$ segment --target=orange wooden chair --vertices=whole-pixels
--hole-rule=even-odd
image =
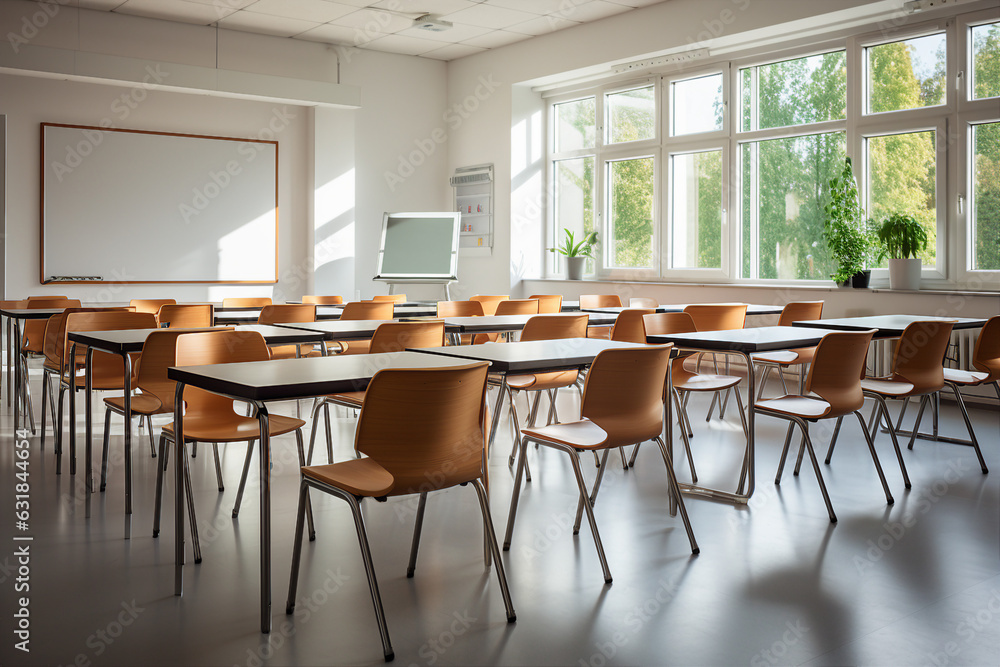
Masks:
[[[539,302],[533,299],[506,299],[497,303],[493,315],[499,316],[516,315],[537,315]],[[501,334],[499,333],[485,333],[475,334],[473,338],[473,344],[479,344],[490,342],[495,342],[500,340]],[[482,302],[484,309],[486,308],[486,303]]]
[[[789,395],[755,402],[755,408],[758,413],[788,420],[789,424],[774,484],[779,485],[794,426],[799,427],[832,523],[837,521],[809,434],[808,424],[822,419],[839,418],[853,413],[858,419],[884,491],[887,503],[891,505],[894,501],[888,486],[871,437],[860,411],[864,403],[863,378],[867,351],[875,330],[856,332],[836,332],[825,335],[818,345],[805,384],[805,393],[801,395]],[[795,475],[799,467],[797,463]]]
[[[483,316],[484,314],[482,302],[474,301],[438,301],[436,313],[438,318],[455,317],[466,317]],[[471,344],[473,337],[471,334],[466,334],[456,337],[452,336],[446,344]]]
[[[316,304],[273,304],[262,307],[258,319],[258,324],[269,325],[284,323],[316,322]],[[297,358],[301,356],[319,356],[320,350],[314,350],[312,345],[297,345],[293,344],[268,347],[272,359],[284,359]]]
[[[248,473],[254,443],[260,436],[259,420],[254,416],[247,416],[237,413],[232,399],[188,385],[184,392],[183,446],[187,443],[201,442],[222,443],[247,442],[248,451],[232,516],[237,517]],[[263,337],[256,331],[217,330],[209,332],[185,333],[176,339],[175,362],[176,366],[194,366],[227,363],[237,363],[269,360],[269,353]],[[268,421],[269,437],[295,432],[300,466],[305,464],[303,442],[301,429],[305,424],[304,420],[272,413]],[[196,563],[202,561],[197,531],[188,457],[183,456],[186,481],[188,509],[193,527],[193,542]],[[177,441],[173,422],[162,427],[159,442],[159,457],[166,462],[170,444]],[[158,465],[153,535],[158,536],[164,469]],[[310,509],[310,527],[312,522]]]
[[[374,295],[372,298],[373,301],[386,301],[394,303],[403,303],[407,301],[407,297],[406,294],[391,294],[387,295]]]
[[[28,379],[28,362],[33,358],[44,357],[44,335],[47,319],[30,319],[24,321],[18,361],[22,367],[22,385],[19,389],[32,434],[36,434],[36,429]],[[80,308],[81,302],[77,299],[71,299],[60,297],[30,297],[23,305],[28,309]],[[43,390],[42,400],[44,409],[45,394]]]
[[[306,304],[325,305],[338,305],[343,304],[343,298],[340,296],[307,295],[302,297],[302,303]]]
[[[529,297],[531,299],[537,300],[539,304],[538,309],[538,314],[553,314],[560,313],[562,309],[562,295],[548,295],[536,294]]]
[[[390,301],[358,301],[345,304],[340,319],[345,320],[392,320],[394,316],[394,303]],[[370,346],[370,339],[368,340],[355,340],[331,343],[335,346],[339,346],[339,352],[347,354],[362,354],[367,353]],[[332,351],[338,351],[336,347],[332,347]]]
[[[583,309],[616,307],[622,307],[623,305],[620,297],[615,294],[598,294],[594,295],[581,295],[579,298],[579,307]],[[588,337],[595,338],[609,338],[611,333],[611,327],[605,326],[588,327]]]
[[[223,299],[222,308],[261,308],[267,305],[271,305],[272,301],[271,297],[229,297]]]
[[[445,330],[443,321],[400,322],[390,321],[379,325],[370,343],[369,354],[380,353],[399,352],[414,348],[439,347],[444,345]],[[338,405],[354,409],[360,409],[365,399],[366,391],[355,391],[324,396],[314,405],[312,413],[312,425],[307,461],[311,464],[317,428],[317,423],[320,406],[325,410],[328,463],[333,463],[332,436],[329,418],[329,404]]]
[[[159,327],[174,328],[206,328],[214,325],[214,306],[209,303],[204,304],[168,304],[161,306],[157,313],[157,322]]]
[[[994,316],[988,320],[986,324],[980,332],[973,350],[972,364],[976,371],[970,371],[948,368],[943,368],[945,384],[950,386],[959,399],[965,421],[971,433],[973,429],[963,402],[959,393],[959,387],[978,386],[991,383],[1000,399],[1000,316]]]
[[[691,316],[697,331],[714,331],[740,329],[744,328],[747,304],[734,304],[720,303],[718,304],[695,304],[687,306],[683,311]],[[706,416],[706,421],[710,421],[715,405],[719,402],[719,418],[723,420],[730,390],[726,388],[724,400],[718,391],[713,398]],[[711,353],[716,374],[720,373],[716,353]],[[724,355],[726,360],[724,373],[728,375],[730,369],[728,355]],[[697,365],[699,371],[704,355],[699,353]]]
[[[367,576],[386,662],[394,657],[360,503],[365,498],[383,499],[389,496],[420,494],[407,574],[413,576],[428,493],[461,485],[470,485],[476,490],[490,553],[495,566],[508,622],[516,621],[484,487],[486,479],[486,389],[487,363],[482,362],[465,366],[435,369],[388,369],[379,371],[371,380],[357,426],[355,448],[368,457],[328,465],[303,467],[299,498],[286,614],[294,613],[304,527],[310,489],[326,492],[345,501],[351,509]],[[310,540],[316,535],[310,526]]]
[[[606,467],[609,450],[639,443],[648,440],[655,440],[659,446],[667,469],[669,492],[677,504],[694,554],[700,552],[679,490],[668,450],[660,436],[663,429],[663,391],[672,346],[608,349],[598,354],[588,372],[581,405],[581,418],[575,421],[525,429],[519,441],[520,456],[510,507],[503,549],[508,550],[511,542],[522,479],[525,475],[526,449],[529,441],[565,452],[569,457],[578,486],[579,500],[573,534],[579,534],[582,512],[586,514],[596,547],[606,583],[613,581],[592,511]],[[588,492],[577,453],[586,450],[604,452],[592,491]]]
[[[761,399],[769,373],[775,369],[781,382],[783,391],[788,394],[783,375],[784,369],[794,366],[799,366],[800,388],[800,394],[804,386],[806,365],[811,363],[815,352],[815,347],[793,349],[752,354],[753,365],[762,367],[757,400]],[[795,321],[817,320],[822,319],[823,301],[808,301],[804,302],[790,302],[784,306],[778,321],[778,326],[792,326]]]
[[[176,305],[176,299],[130,299],[130,306],[137,312],[143,312],[157,314],[161,306],[166,305]]]
[[[629,309],[624,310],[617,316],[610,335],[610,340],[646,344],[646,335],[643,320],[643,316],[655,313],[655,309],[630,307]]]
[[[482,304],[484,315],[495,315],[498,304],[503,301],[509,300],[509,295],[477,295],[470,298],[471,301],[476,301]]]

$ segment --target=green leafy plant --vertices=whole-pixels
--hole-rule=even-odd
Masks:
[[[883,220],[878,228],[878,239],[884,244],[889,257],[895,259],[917,258],[917,253],[926,249],[928,238],[926,232],[913,216],[899,213],[892,213]]]
[[[597,241],[597,232],[592,232],[585,234],[583,239],[578,242],[576,242],[573,232],[564,227],[566,237],[561,246],[554,248],[549,248],[549,252],[557,252],[567,257],[587,257],[594,260],[594,251]]]
[[[848,280],[856,274],[865,270],[866,266],[878,263],[884,254],[882,242],[872,222],[866,218],[864,209],[861,205],[856,182],[853,174],[851,159],[847,156],[842,172],[829,181],[829,201],[824,208],[826,219],[823,234],[829,248],[838,263],[836,270],[832,277],[838,283]]]

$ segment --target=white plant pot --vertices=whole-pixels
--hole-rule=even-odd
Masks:
[[[567,273],[568,280],[581,280],[584,274],[585,264],[588,257],[566,257]]]
[[[919,290],[921,282],[921,260],[918,258],[909,258],[905,259],[889,259],[888,264],[890,284],[890,288],[894,290]]]

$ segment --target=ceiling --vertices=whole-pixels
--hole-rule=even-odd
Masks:
[[[348,45],[379,51],[425,57],[447,61],[629,11],[635,8],[656,4],[663,0],[60,0],[60,4],[199,25],[218,26],[226,29],[327,43]],[[414,27],[414,19],[427,14],[454,25],[447,30],[434,32]]]

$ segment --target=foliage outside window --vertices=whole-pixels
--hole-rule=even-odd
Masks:
[[[556,152],[591,148],[595,148],[596,126],[595,98],[591,97],[583,99],[555,105],[554,147]]]
[[[1000,22],[975,26],[971,30],[972,54],[972,99],[982,99],[1000,96]]]
[[[972,179],[972,200],[970,210],[970,225],[972,236],[972,269],[977,270],[1000,270],[1000,122],[979,124],[972,127],[973,136]]]
[[[866,113],[880,113],[940,105],[945,104],[946,38],[944,32],[921,37],[878,45],[866,48],[868,105]]]
[[[671,204],[671,268],[722,268],[722,150],[715,150],[671,156],[671,187],[669,197]]]
[[[652,242],[653,234],[654,161],[652,156],[634,159],[615,160],[607,162],[607,179],[609,232],[606,236],[610,241],[607,251],[607,262],[609,266],[621,268],[648,268],[653,266]]]
[[[671,136],[679,136],[721,130],[723,129],[723,75],[719,73],[705,76],[673,82],[671,86]]]
[[[606,95],[605,104],[607,109],[608,143],[617,143],[649,139],[655,138],[655,98],[653,85]]]
[[[846,55],[843,50],[829,53],[779,62],[741,70],[742,131],[749,131],[844,119],[846,115]]]

